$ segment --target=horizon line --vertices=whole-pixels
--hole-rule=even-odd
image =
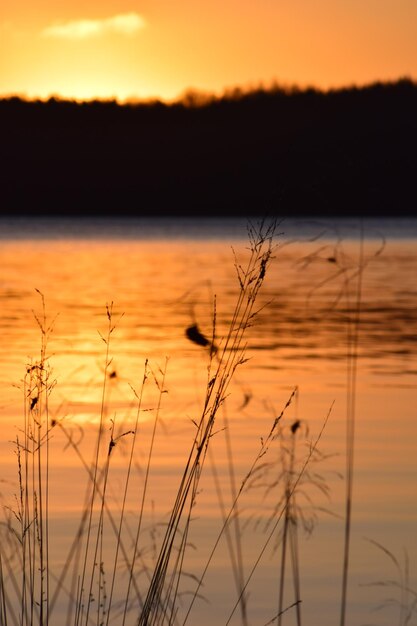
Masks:
[[[377,86],[390,86],[407,83],[417,87],[417,79],[409,75],[401,75],[394,79],[376,79],[360,83],[347,83],[343,85],[328,87],[322,87],[311,84],[302,85],[295,83],[281,83],[273,80],[269,85],[261,82],[257,85],[249,85],[245,86],[237,85],[224,88],[222,92],[211,91],[194,87],[189,87],[173,98],[165,98],[158,96],[150,96],[146,97],[134,96],[123,98],[117,96],[81,98],[65,96],[52,92],[46,96],[28,96],[27,94],[18,92],[0,93],[0,101],[6,101],[15,99],[28,103],[47,103],[53,101],[57,102],[78,104],[109,103],[116,104],[120,106],[129,105],[152,104],[160,103],[165,105],[186,104],[190,106],[201,106],[223,100],[236,100],[255,93],[282,93],[289,96],[310,92],[326,95],[339,92],[357,90],[365,90]]]

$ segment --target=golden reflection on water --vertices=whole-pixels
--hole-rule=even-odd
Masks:
[[[167,383],[153,457],[145,532],[164,522],[177,486],[204,399],[208,359],[207,351],[187,340],[184,329],[196,322],[207,337],[212,333],[213,299],[216,295],[216,340],[225,335],[238,291],[232,251],[223,241],[32,241],[3,241],[0,253],[1,342],[0,383],[2,498],[6,505],[16,491],[16,465],[11,442],[21,426],[23,400],[21,384],[26,365],[38,356],[40,333],[32,311],[41,316],[40,291],[45,297],[48,318],[54,323],[48,346],[49,361],[57,384],[50,398],[51,417],[56,421],[51,440],[51,512],[55,520],[54,537],[60,547],[82,502],[86,475],[75,446],[86,461],[91,458],[105,379],[105,437],[109,438],[112,419],[119,437],[113,458],[109,495],[117,509],[137,406],[135,394],[139,388],[147,358],[157,379],[167,357]],[[318,486],[305,486],[304,511],[318,523],[309,540],[302,543],[303,609],[309,618],[306,623],[334,624],[337,610],[342,549],[343,482],[346,397],[346,357],[347,325],[354,296],[358,243],[346,241],[342,250],[329,241],[278,247],[260,298],[258,319],[248,332],[247,363],[238,370],[224,413],[219,415],[213,450],[198,494],[192,540],[198,548],[190,551],[189,568],[198,576],[219,527],[221,516],[210,463],[217,470],[225,502],[231,502],[224,428],[230,433],[237,485],[244,478],[261,442],[296,385],[300,396],[290,407],[283,422],[286,433],[297,418],[309,429],[308,441],[316,436],[333,401],[334,407],[319,448],[324,456],[316,468],[330,490],[330,501]],[[353,624],[369,619],[369,610],[385,598],[365,585],[391,576],[389,565],[372,545],[363,540],[365,535],[397,552],[404,546],[414,557],[417,508],[416,402],[417,398],[415,349],[417,340],[416,291],[417,250],[415,240],[389,241],[379,256],[379,242],[367,241],[360,327],[352,555],[351,610]],[[265,498],[265,484],[246,492],[241,504],[247,571],[263,544],[275,498]],[[224,592],[228,584],[228,552],[223,544],[212,567],[204,592],[212,603],[209,611],[203,603],[196,608],[196,624],[223,623],[235,596]],[[255,624],[273,615],[278,557],[270,548],[250,589]],[[149,384],[140,419],[141,444],[137,452],[135,486],[128,502],[128,511],[136,508],[158,399],[157,385]],[[105,371],[106,303],[112,303],[115,328],[110,344],[111,366]],[[270,450],[263,482],[273,485],[280,452],[278,447]],[[232,243],[240,259],[245,256],[245,241]],[[380,614],[378,624],[392,625],[392,612]],[[300,464],[308,449],[300,433],[299,448]],[[289,614],[285,624],[295,623]]]

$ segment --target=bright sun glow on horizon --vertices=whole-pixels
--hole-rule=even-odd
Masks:
[[[2,10],[0,21],[0,96],[18,95],[32,99],[54,96],[78,100],[98,98],[124,100],[159,98],[171,101],[190,89],[220,95],[228,88],[240,87],[244,89],[275,84],[319,87],[323,89],[397,79],[403,77],[417,78],[417,38],[414,33],[417,20],[417,2],[409,0],[390,0],[382,4],[376,0],[360,3],[355,0],[317,0],[313,5],[304,0],[295,5],[289,1],[252,3],[247,0],[237,0],[194,3],[189,0],[180,0],[174,5],[166,0],[155,6],[145,2],[138,13],[129,1],[123,6],[113,0],[63,1],[58,5],[47,0],[22,0],[18,7],[9,3]]]

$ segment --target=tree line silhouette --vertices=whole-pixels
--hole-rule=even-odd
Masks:
[[[351,215],[415,215],[417,206],[417,84],[407,78],[391,83],[377,83],[361,88],[353,87],[324,92],[316,89],[261,89],[245,93],[237,90],[217,99],[190,92],[183,100],[170,104],[159,101],[121,105],[113,101],[73,102],[52,98],[47,101],[28,101],[15,97],[0,99],[0,164],[2,175],[1,210],[3,214],[36,215],[216,215],[254,215],[268,212],[286,216]]]

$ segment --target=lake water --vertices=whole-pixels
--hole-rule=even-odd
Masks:
[[[273,257],[257,301],[259,312],[245,334],[247,362],[238,367],[217,417],[192,514],[176,623],[183,624],[192,595],[222,525],[222,510],[227,512],[274,422],[294,389],[298,390],[280,423],[282,427],[238,501],[238,512],[215,552],[187,623],[203,625],[243,623],[231,564],[237,541],[241,552],[241,579],[246,582],[247,624],[263,626],[278,612],[283,527],[281,498],[293,444],[295,477],[301,469],[331,409],[330,416],[318,445],[321,456],[313,455],[296,492],[298,559],[302,624],[329,626],[338,623],[342,573],[346,460],[346,414],[353,398],[347,387],[351,334],[355,329],[358,277],[361,282],[355,410],[356,418],[351,551],[347,624],[391,626],[400,622],[397,600],[412,604],[416,594],[417,445],[417,220],[380,220],[369,221],[293,220],[278,225]],[[97,430],[102,414],[106,451],[111,437],[116,444],[112,452],[102,533],[98,534],[103,574],[93,581],[94,608],[89,623],[106,622],[106,604],[115,554],[114,530],[109,515],[118,520],[133,430],[138,432],[122,537],[127,559],[134,551],[134,530],[141,499],[156,410],[161,399],[139,543],[136,580],[140,595],[146,595],[147,587],[204,403],[210,352],[188,338],[185,329],[196,326],[205,337],[213,336],[213,305],[216,301],[215,342],[222,348],[240,290],[235,264],[244,266],[249,254],[245,220],[169,220],[122,221],[2,220],[0,224],[0,341],[1,495],[5,518],[17,523],[19,484],[14,441],[22,436],[24,417],[36,395],[26,373],[40,356],[43,293],[48,327],[47,363],[51,386],[48,403],[49,490],[48,494],[50,590],[54,590],[66,556],[72,553],[71,570],[50,615],[50,624],[75,623],[66,600],[78,583],[71,544],[82,509]],[[12,574],[20,571],[10,531],[2,527],[2,559],[12,610],[19,615]],[[119,556],[110,624],[120,624],[126,580],[123,556]],[[284,607],[295,602],[290,552],[286,553]],[[136,624],[140,601],[133,592],[126,624]],[[135,421],[146,359],[148,375],[138,427]],[[106,369],[107,306],[111,305],[113,330],[109,344],[109,363]],[[404,577],[407,559],[410,563],[409,581],[402,580],[391,558],[375,542],[396,556]],[[297,624],[295,607],[283,615],[282,625]],[[100,507],[94,509],[93,532],[100,527]],[[166,366],[165,393],[160,395],[162,372]]]

